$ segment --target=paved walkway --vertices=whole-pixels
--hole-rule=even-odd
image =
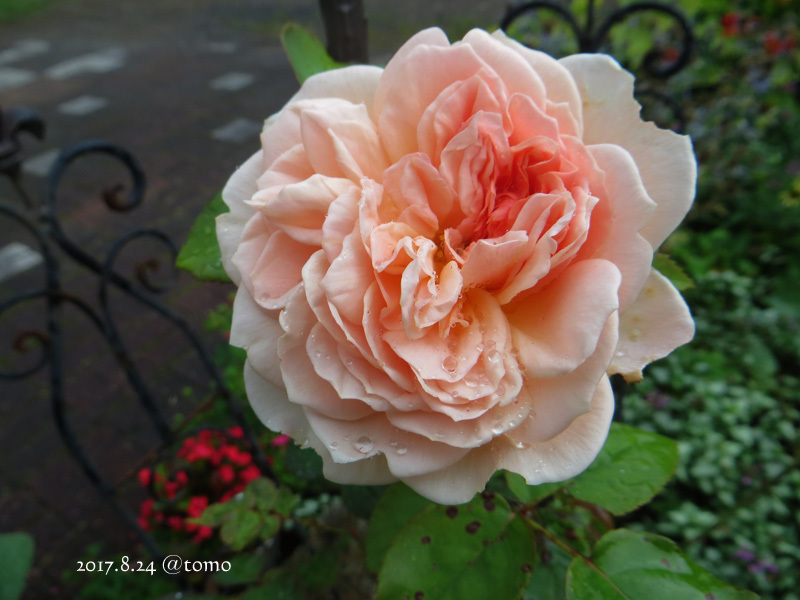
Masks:
[[[48,125],[43,143],[25,137],[25,184],[35,193],[41,193],[48,167],[61,149],[86,138],[106,139],[123,145],[139,158],[149,179],[145,205],[124,216],[109,213],[95,193],[114,178],[107,163],[79,166],[60,200],[62,223],[69,234],[98,257],[103,257],[111,242],[129,228],[155,226],[182,244],[194,219],[232,171],[255,150],[262,120],[281,107],[298,86],[276,38],[282,23],[292,19],[321,30],[316,2],[283,0],[187,0],[119,2],[65,0],[46,11],[11,26],[0,25],[0,106],[26,105],[38,111]],[[57,434],[48,401],[45,369],[41,376],[18,382],[0,382],[0,531],[28,530],[37,541],[35,569],[24,598],[67,598],[60,582],[61,572],[74,569],[89,542],[105,540],[103,555],[131,551],[133,542],[116,514],[105,505],[69,456]],[[128,391],[123,376],[101,340],[78,314],[69,314],[64,327],[69,418],[102,471],[115,481],[156,441]],[[127,301],[116,302],[128,340],[168,413],[190,410],[179,391],[188,384],[202,391],[207,383],[198,363],[173,327]],[[458,14],[449,13],[444,2],[368,2],[373,57],[381,61],[411,33],[424,26],[448,23],[454,30],[464,30],[474,22],[496,23],[503,8],[474,0],[460,4]],[[15,232],[4,222],[0,227],[0,301],[42,282],[34,241]],[[182,275],[166,300],[198,327],[207,311],[226,299],[231,287],[197,282]],[[39,305],[0,321],[0,365],[11,356],[10,341],[20,330],[45,326]],[[96,294],[94,280],[71,265],[64,265],[63,279],[67,287],[93,303]],[[0,180],[0,197],[8,198],[9,185]]]

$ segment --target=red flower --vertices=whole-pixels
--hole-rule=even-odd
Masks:
[[[283,434],[281,434],[272,439],[271,445],[275,447],[281,447],[287,445],[291,440],[290,436]]]
[[[172,499],[180,489],[180,485],[175,482],[167,481],[164,486],[167,498]]]
[[[145,531],[149,531],[153,528],[152,527],[150,523],[145,517],[141,516],[138,519],[138,523],[141,528]]]
[[[154,499],[149,499],[144,501],[141,505],[140,509],[140,513],[142,517],[150,517],[153,513]]]
[[[213,532],[212,528],[208,526],[200,526],[196,533],[192,539],[193,543],[199,543],[208,538],[212,536]]]
[[[260,470],[254,465],[250,465],[242,470],[239,475],[242,482],[248,483],[253,480],[261,476]]]
[[[738,35],[741,31],[741,17],[736,13],[731,12],[724,14],[720,21],[723,28],[723,33],[727,36],[733,36]]]
[[[181,531],[183,528],[183,519],[178,516],[169,516],[166,520],[169,527],[176,531]]]
[[[776,31],[770,31],[766,33],[763,43],[763,47],[770,55],[774,56],[778,54],[782,48],[782,44]]]
[[[175,479],[177,483],[181,485],[181,486],[185,486],[188,482],[188,477],[187,473],[183,470],[180,470],[176,475]]]
[[[200,517],[208,505],[209,501],[207,497],[203,496],[195,496],[190,499],[189,504],[187,508],[187,512],[188,516],[193,517]]]
[[[234,481],[236,476],[234,470],[232,466],[227,464],[223,464],[219,469],[218,473],[221,480],[223,484],[228,484]]]
[[[221,448],[220,452],[222,456],[235,465],[243,466],[252,463],[252,457],[249,452],[242,451],[234,445],[226,445]]]
[[[151,468],[142,468],[138,473],[138,478],[140,483],[143,487],[147,487],[149,485],[152,473]]]
[[[233,427],[232,427],[227,430],[230,435],[230,436],[235,438],[240,439],[244,437],[244,433],[242,428],[239,426],[235,426]]]

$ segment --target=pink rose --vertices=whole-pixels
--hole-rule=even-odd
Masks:
[[[322,455],[326,477],[345,484],[383,484],[400,479],[424,496],[441,503],[467,502],[498,468],[520,473],[531,484],[564,480],[587,468],[605,441],[614,407],[608,374],[640,379],[642,367],[691,339],[694,325],[684,302],[670,282],[651,268],[653,252],[685,216],[694,196],[696,165],[689,139],[640,120],[631,76],[608,56],[585,53],[557,61],[498,34],[474,30],[452,46],[440,29],[428,29],[414,36],[385,67],[353,66],[312,76],[282,110],[267,121],[260,150],[233,174],[222,195],[231,212],[218,217],[218,235],[226,270],[238,286],[230,342],[248,351],[245,379],[253,409],[270,429],[287,434]]]

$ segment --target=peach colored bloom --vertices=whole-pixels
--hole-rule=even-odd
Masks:
[[[261,149],[232,176],[222,195],[231,212],[218,217],[218,235],[225,267],[238,287],[230,342],[248,350],[245,379],[251,404],[267,426],[315,449],[322,456],[327,477],[340,483],[381,484],[400,479],[428,498],[443,503],[467,502],[498,468],[520,473],[531,484],[564,480],[588,467],[607,436],[614,405],[608,375],[618,373],[637,380],[644,366],[692,338],[694,322],[676,288],[651,268],[653,252],[682,220],[694,197],[696,166],[690,140],[640,120],[631,76],[605,55],[576,55],[557,61],[498,34],[475,30],[451,45],[441,30],[429,29],[414,36],[384,68],[351,66],[311,77],[283,109],[266,122]]]

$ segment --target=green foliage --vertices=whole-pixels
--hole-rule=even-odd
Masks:
[[[28,573],[32,565],[34,552],[34,540],[28,533],[17,532],[19,533],[7,533],[0,535],[0,600],[17,600],[22,594]]]
[[[678,264],[668,256],[664,254],[658,253],[654,255],[653,266],[656,269],[663,275],[669,279],[678,290],[683,291],[694,286],[692,279],[688,276]]]
[[[215,218],[228,210],[223,200],[221,194],[217,194],[203,210],[194,223],[185,244],[182,248],[176,260],[176,265],[180,268],[188,271],[201,280],[226,282],[230,281],[223,267],[221,254],[217,240]]]
[[[621,424],[613,424],[607,441],[598,457],[588,469],[568,483],[568,493],[581,500],[597,504],[617,515],[629,512],[651,500],[664,486],[674,473],[678,465],[678,445],[671,439]]]
[[[510,489],[519,499],[527,504],[538,501],[562,489],[577,499],[599,505],[614,514],[619,515],[632,511],[652,499],[660,491],[675,472],[678,464],[678,447],[671,439],[621,424],[612,424],[608,439],[598,456],[588,469],[573,479],[558,483],[527,486],[521,476],[507,472],[506,477]]]
[[[317,73],[341,67],[345,65],[334,60],[330,57],[321,41],[311,32],[296,23],[289,23],[283,27],[280,34],[281,42],[298,80],[302,83],[309,77]]]
[[[41,11],[45,9],[53,4],[52,0],[3,0],[0,3],[0,24],[13,23]]]
[[[479,598],[516,599],[526,587],[533,568],[534,544],[533,537],[521,518],[515,515],[502,497],[487,493],[458,508],[430,504],[408,522],[392,541],[381,568],[377,599],[401,598],[405,596],[447,599]]]
[[[677,598],[688,600],[756,600],[757,596],[751,592],[738,590],[714,577],[685,556],[674,543],[664,537],[623,529],[619,529],[606,534],[597,545],[590,564],[581,557],[574,558],[568,570],[566,586],[568,600],[673,600]]]
[[[387,552],[396,536],[410,520],[432,504],[429,500],[425,499],[403,484],[395,484],[387,490],[373,512],[368,535],[366,540],[367,548],[367,566],[371,571],[376,572],[380,569]]]

